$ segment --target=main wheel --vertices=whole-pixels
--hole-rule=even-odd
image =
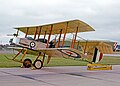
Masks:
[[[25,59],[23,63],[23,65],[26,69],[27,68],[31,67],[32,63],[33,62],[29,59]]]
[[[43,66],[43,62],[40,60],[35,60],[33,66],[37,69],[41,69]]]

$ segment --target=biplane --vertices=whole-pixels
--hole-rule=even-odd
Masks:
[[[41,69],[43,66],[44,60],[46,55],[48,57],[47,62],[48,63],[49,63],[52,57],[61,57],[70,58],[74,58],[89,62],[90,64],[99,62],[102,58],[102,53],[100,53],[98,48],[96,47],[94,47],[94,52],[92,57],[88,57],[88,56],[83,53],[85,52],[80,51],[76,45],[76,42],[77,34],[81,32],[95,31],[91,26],[82,21],[78,20],[69,20],[71,21],[67,21],[55,23],[43,25],[34,26],[22,27],[13,28],[17,30],[17,32],[18,33],[14,34],[14,38],[10,41],[12,48],[18,51],[19,51],[12,59],[12,60],[17,61],[23,63],[23,67],[25,67],[27,68],[32,66],[37,69]],[[74,33],[74,35],[71,40],[70,45],[65,45],[66,35],[70,33]],[[36,55],[35,59],[33,62],[28,58],[24,59],[26,54],[32,54]],[[19,35],[19,31],[23,32],[25,34],[24,37],[25,38],[20,38]],[[23,54],[20,60],[17,60],[17,58],[20,54],[21,53]],[[31,36],[33,37],[30,37]]]

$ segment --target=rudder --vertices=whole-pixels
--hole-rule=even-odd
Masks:
[[[93,58],[92,62],[96,63],[100,61],[102,58],[103,57],[103,53],[102,53],[96,48],[95,47]]]

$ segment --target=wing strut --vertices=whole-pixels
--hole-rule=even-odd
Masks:
[[[19,30],[18,28],[17,32],[16,37],[18,36]]]
[[[46,48],[48,48],[48,46],[50,39],[52,33],[53,25],[52,23],[50,31],[47,42]]]
[[[25,39],[27,37],[29,29],[29,27],[26,28],[26,32]]]
[[[59,36],[57,48],[59,47],[60,43],[61,36],[62,32],[62,28],[60,31],[60,35]]]
[[[63,40],[62,42],[62,46],[63,48],[64,44],[65,39],[68,26],[68,21],[65,29]]]
[[[39,29],[38,38],[39,39],[41,33],[42,25]]]
[[[36,37],[38,27],[37,26],[34,34],[34,39],[35,41]]]
[[[78,31],[78,27],[77,27],[75,36],[72,41],[71,46],[71,48],[74,48],[74,46],[76,39]]]
[[[51,58],[51,56],[48,56],[47,64],[50,62]]]
[[[84,55],[86,53],[87,43],[88,41],[86,39],[86,42],[84,50]]]
[[[44,41],[46,36],[47,31],[45,31],[44,36]]]

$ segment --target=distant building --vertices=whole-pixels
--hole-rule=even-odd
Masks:
[[[120,45],[118,45],[117,44],[116,51],[120,51]]]

